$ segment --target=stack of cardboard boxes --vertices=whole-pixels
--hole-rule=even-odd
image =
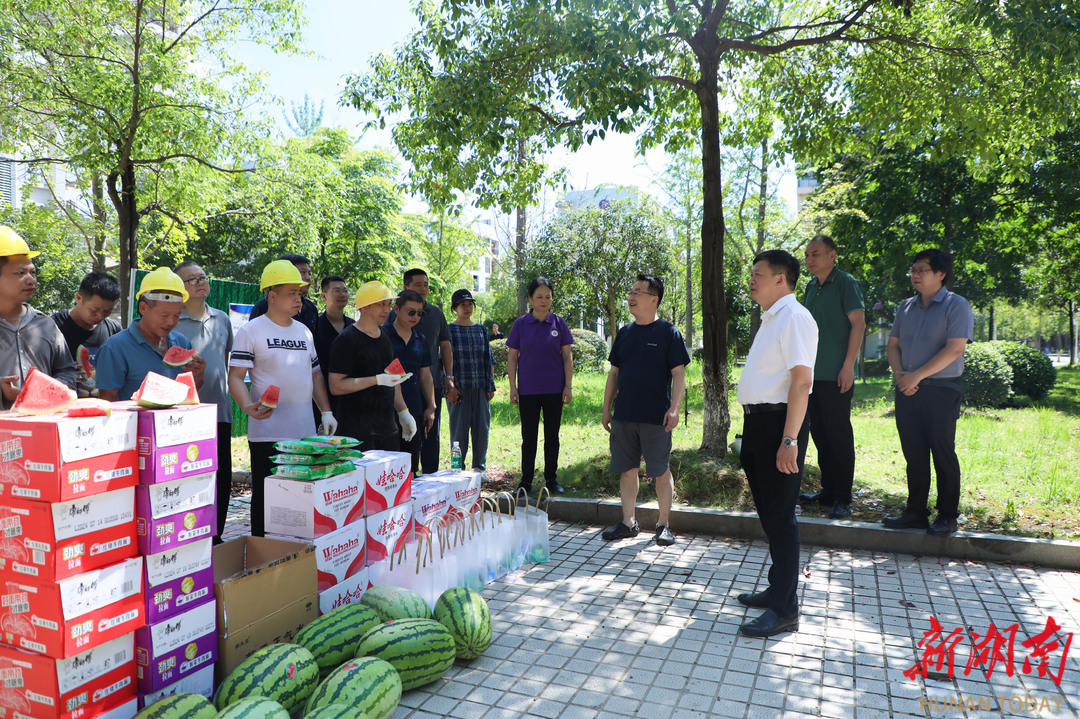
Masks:
[[[216,528],[217,414],[214,404],[202,404],[155,410],[139,410],[137,426],[139,485],[135,488],[138,548],[145,559],[145,600],[146,626],[136,633],[137,674],[140,706],[146,706],[162,696],[185,691],[211,697],[214,686],[214,665],[217,655],[216,608],[211,544]]]
[[[143,565],[137,549],[134,485],[137,481],[136,414],[117,410],[110,417],[24,416],[9,414],[0,415],[0,708],[31,719],[74,719],[84,717],[131,718],[136,712],[135,632],[144,625]]]

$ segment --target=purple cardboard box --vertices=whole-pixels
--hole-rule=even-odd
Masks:
[[[216,531],[217,520],[215,506],[216,474],[212,472],[173,481],[136,487],[136,530],[140,554],[148,555],[156,554],[178,546],[213,536]]]
[[[216,602],[211,600],[154,625],[148,625],[136,630],[136,658],[139,692],[153,692],[178,681],[189,674],[214,663],[217,652],[216,619]]]
[[[146,587],[146,624],[154,624],[184,611],[214,596],[214,576],[212,566],[212,541],[210,537],[145,557]]]
[[[155,447],[149,437],[139,436],[138,441],[139,481],[144,484],[151,484],[173,480],[218,470],[216,438],[204,439],[189,443],[163,447]]]

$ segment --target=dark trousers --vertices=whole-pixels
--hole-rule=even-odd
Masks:
[[[522,486],[530,489],[535,473],[535,462],[538,444],[538,435],[540,419],[542,413],[544,428],[544,475],[546,483],[551,484],[556,481],[559,463],[560,440],[559,435],[562,413],[564,405],[561,392],[547,394],[519,395],[519,408],[521,424],[522,448]]]
[[[231,496],[232,479],[231,435],[232,423],[220,422],[217,425],[217,436],[218,468],[216,478],[217,532],[213,538],[213,544],[219,543],[226,524]]]
[[[400,451],[409,453],[411,458],[411,473],[415,479],[420,470],[421,454],[424,438],[424,432],[425,420],[423,412],[417,414],[410,411],[410,414],[415,422],[417,429],[411,440],[406,441],[402,438],[399,439]]]
[[[250,503],[250,514],[251,536],[260,537],[265,536],[265,478],[275,473],[274,466],[270,458],[276,453],[273,442],[253,442],[249,440],[249,445],[252,493]]]
[[[440,449],[439,443],[441,415],[443,392],[436,389],[435,395],[436,409],[435,417],[432,427],[422,441],[420,457],[423,474],[431,474],[436,472],[440,469],[439,465]],[[418,422],[418,428],[422,428],[422,423]]]
[[[842,394],[836,381],[814,381],[807,412],[810,429],[810,434],[818,451],[818,462],[821,473],[822,494],[828,499],[846,504],[851,504],[855,462],[855,452],[853,430],[850,417],[853,392],[853,387]]]
[[[801,471],[791,474],[781,473],[776,466],[776,456],[784,435],[785,411],[744,415],[743,441],[740,456],[742,466],[745,471],[762,527],[768,540],[771,563],[768,575],[769,607],[782,617],[790,617],[798,613],[798,580],[800,557],[800,535],[795,513],[808,438],[808,424],[805,420],[798,436],[798,465]]]
[[[907,467],[908,492],[907,509],[927,516],[930,481],[930,461],[932,457],[937,480],[937,508],[939,516],[946,519],[958,518],[961,476],[959,462],[955,450],[956,423],[960,413],[961,391],[955,388],[929,384],[925,380],[913,396],[907,396],[896,390],[895,397],[895,413],[896,425]]]
[[[389,434],[370,434],[358,433],[355,438],[361,441],[359,448],[362,452],[373,450],[380,450],[392,452],[396,452],[401,451],[401,439],[400,430]]]

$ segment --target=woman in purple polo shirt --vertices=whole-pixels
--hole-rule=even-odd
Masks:
[[[544,424],[544,474],[547,487],[553,493],[564,492],[557,480],[559,453],[559,434],[563,406],[572,401],[573,364],[570,345],[575,342],[565,321],[549,311],[552,304],[552,284],[546,277],[538,277],[529,283],[526,290],[533,310],[515,321],[507,338],[510,402],[519,406],[522,438],[522,475],[520,487],[531,493],[535,469],[539,423],[542,413]]]

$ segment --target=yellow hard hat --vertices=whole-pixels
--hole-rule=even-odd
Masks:
[[[386,285],[378,281],[371,281],[361,285],[356,294],[356,308],[361,309],[366,306],[379,302],[394,298],[395,296]]]
[[[189,300],[189,294],[185,287],[182,279],[169,268],[162,266],[148,273],[144,277],[135,298],[140,299],[147,293],[167,292],[180,295],[184,303]],[[164,300],[164,297],[152,296],[146,299]]]
[[[296,284],[306,288],[309,283],[304,282],[297,267],[287,260],[275,260],[266,265],[261,276],[260,289],[264,291],[270,287],[283,284]]]
[[[32,252],[26,243],[11,227],[4,225],[0,225],[0,256],[5,256],[25,255],[29,258],[33,258],[41,254],[39,252]]]

